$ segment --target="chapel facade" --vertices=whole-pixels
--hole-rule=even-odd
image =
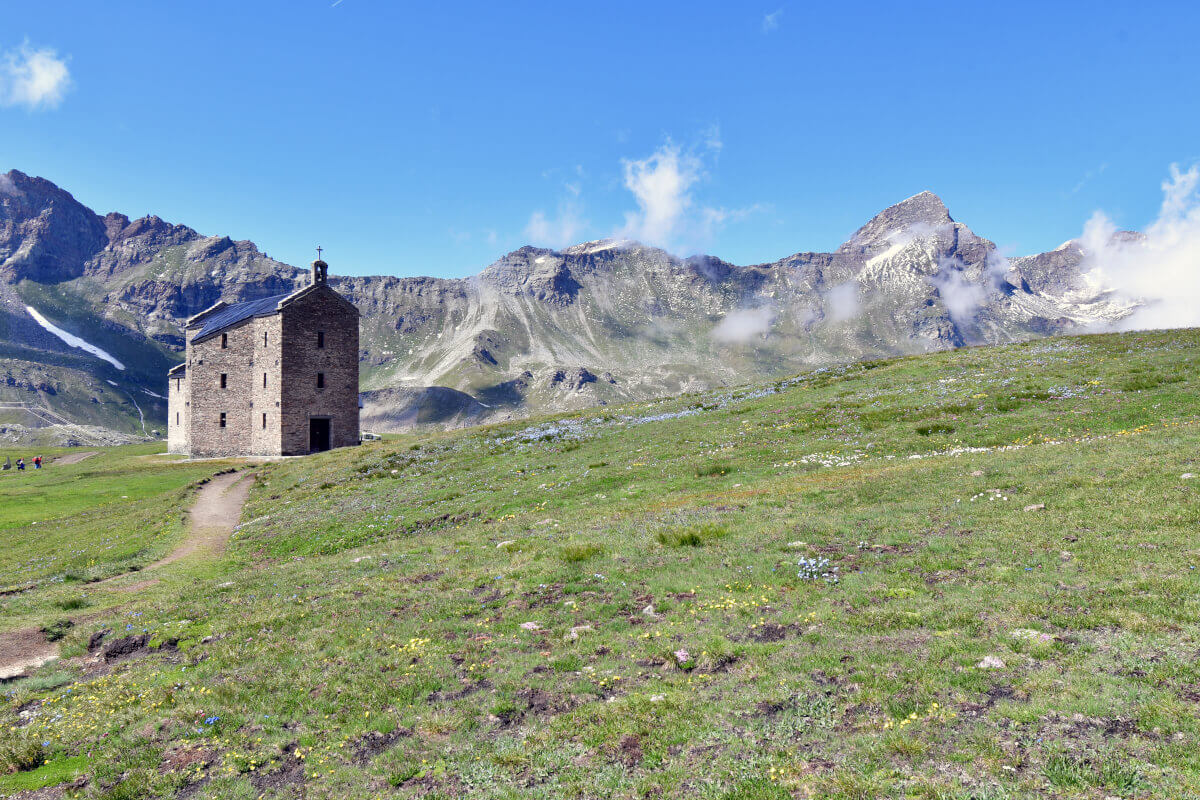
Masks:
[[[185,361],[168,372],[168,452],[200,457],[301,455],[359,444],[359,310],[327,284],[328,265],[319,259],[312,264],[310,284],[294,293],[234,304],[220,302],[187,320],[185,331]]]

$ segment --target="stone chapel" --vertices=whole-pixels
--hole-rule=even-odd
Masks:
[[[300,455],[359,444],[359,310],[327,284],[328,265],[320,259],[312,263],[310,284],[294,292],[236,304],[220,302],[187,320],[185,331],[185,361],[168,372],[168,452],[200,457]]]

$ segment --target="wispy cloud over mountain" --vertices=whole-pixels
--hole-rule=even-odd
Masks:
[[[1103,211],[1097,211],[1086,224],[1080,242],[1084,255],[1084,267],[1096,283],[1112,290],[1124,301],[1141,305],[1118,324],[1122,329],[1164,328],[1200,325],[1200,167],[1199,163],[1184,171],[1177,165],[1171,165],[1169,178],[1162,183],[1163,201],[1156,219],[1138,235],[1121,234],[1112,220]]]
[[[559,205],[556,216],[551,217],[541,210],[533,211],[524,232],[529,241],[534,244],[559,249],[566,247],[579,241],[587,225],[586,221],[582,218],[579,203],[572,201],[565,201]]]
[[[774,309],[768,305],[756,308],[730,310],[711,332],[714,339],[728,343],[741,343],[767,334],[776,315]]]
[[[632,239],[673,251],[699,247],[708,242],[723,224],[742,219],[757,210],[759,206],[732,209],[702,205],[696,201],[695,188],[707,175],[707,168],[715,162],[723,147],[719,128],[713,124],[702,132],[700,146],[684,149],[669,139],[645,159],[622,159],[624,187],[633,194],[638,210],[625,213],[625,223],[614,235],[621,239]]]

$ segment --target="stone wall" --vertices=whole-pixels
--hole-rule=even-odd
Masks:
[[[190,444],[192,457],[214,457],[243,455],[251,452],[251,404],[253,397],[253,367],[255,326],[253,319],[248,319],[197,344],[188,344],[187,381],[191,394],[190,407],[191,427]],[[226,413],[226,427],[220,428],[220,413]],[[220,386],[220,374],[226,374],[226,388]],[[227,337],[227,346],[222,348],[222,336]]]
[[[281,350],[283,338],[281,316],[275,315],[254,319],[252,378],[253,382],[250,425],[251,433],[251,446],[248,452],[258,455],[279,455],[282,451],[281,395],[282,383],[282,367]]]
[[[286,302],[281,309],[283,337],[282,375],[282,452],[286,455],[309,453],[309,419],[323,417],[330,418],[330,443],[333,448],[357,445],[359,441],[358,389],[359,385],[359,316],[354,307],[326,286]],[[324,389],[317,386],[317,373],[324,373]],[[320,332],[324,332],[324,348],[317,347]]]
[[[168,411],[167,430],[168,452],[182,454],[190,452],[189,436],[190,428],[190,393],[186,378],[186,371],[168,377]]]

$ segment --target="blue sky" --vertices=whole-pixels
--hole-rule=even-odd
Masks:
[[[639,236],[683,254],[704,251],[741,264],[773,260],[801,250],[828,250],[885,206],[928,188],[942,196],[953,215],[1012,254],[1039,252],[1079,234],[1091,213],[1102,208],[1121,226],[1139,228],[1155,218],[1170,164],[1192,165],[1200,156],[1200,51],[1195,42],[1200,3],[987,3],[523,3],[402,4],[353,0],[290,0],[286,2],[4,3],[0,41],[0,172],[12,168],[49,178],[101,213],[154,214],[207,232],[251,239],[275,258],[303,265],[321,243],[334,273],[459,276],[471,274],[523,243],[560,244],[614,235]],[[31,57],[65,65],[69,78],[21,92],[15,84]]]

